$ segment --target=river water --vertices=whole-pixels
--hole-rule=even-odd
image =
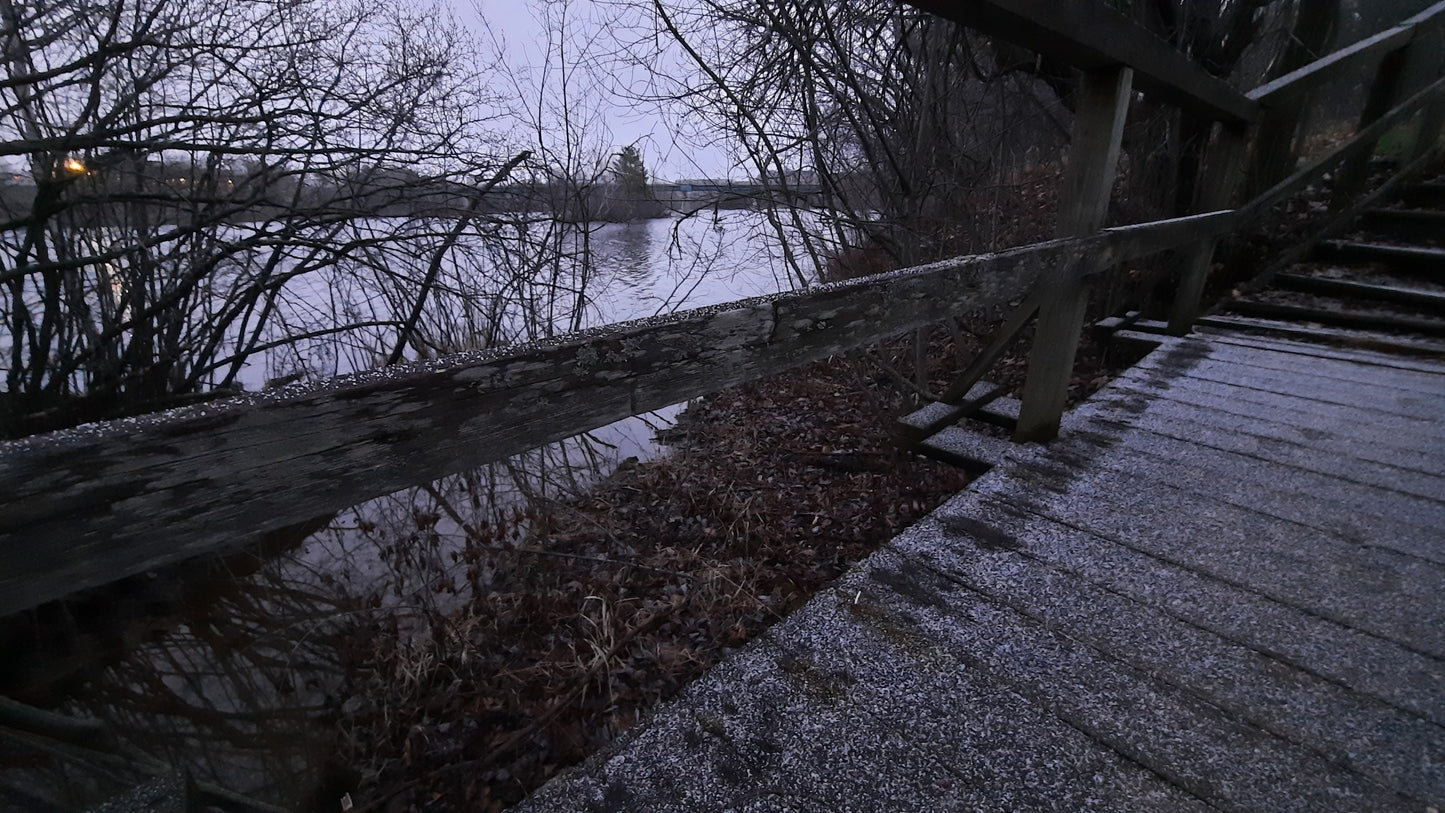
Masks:
[[[25,697],[76,718],[100,721],[116,741],[8,734],[0,726],[0,810],[86,809],[150,777],[181,768],[194,782],[220,787],[287,809],[335,805],[330,783],[345,770],[333,760],[335,713],[349,704],[333,632],[357,614],[389,614],[401,627],[417,616],[443,614],[460,607],[461,597],[437,587],[455,580],[468,528],[509,522],[515,533],[525,533],[527,511],[584,489],[628,457],[646,458],[662,453],[652,434],[671,423],[682,404],[527,453],[514,460],[417,486],[325,517],[300,541],[279,539],[266,557],[242,556],[211,564],[187,580],[138,585],[114,601],[42,619],[47,640],[25,686]],[[580,318],[559,316],[574,325],[606,324],[775,292],[795,285],[772,232],[758,213],[734,209],[676,220],[662,219],[602,226],[590,233],[590,262]],[[241,376],[243,383],[256,388],[275,368],[261,362]],[[342,373],[352,366],[338,353],[312,348]]]

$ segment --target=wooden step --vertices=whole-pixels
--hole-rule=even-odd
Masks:
[[[1285,289],[1351,299],[1360,299],[1434,309],[1445,311],[1445,294],[1419,290],[1288,273],[1283,273],[1276,276],[1274,280],[1277,285]]]
[[[979,382],[973,386],[959,404],[934,402],[900,418],[895,428],[899,442],[906,447],[913,447],[942,429],[968,417],[1012,431],[1016,428],[1021,403],[1016,399],[1008,397],[996,397],[985,401],[1000,388],[991,382]]]
[[[1168,335],[1168,323],[1161,320],[1141,318],[1137,312],[1132,312],[1128,315],[1123,317],[1110,317],[1102,319],[1095,323],[1094,327],[1107,333],[1116,333],[1122,331],[1146,334],[1163,335]]]
[[[1401,193],[1401,199],[1406,205],[1413,206],[1445,208],[1445,182],[1437,181],[1413,184],[1404,188]]]
[[[974,474],[979,475],[1006,461],[1017,448],[1011,441],[956,426],[948,426],[919,443],[917,450],[922,455],[957,467]]]
[[[1234,332],[1250,333],[1318,344],[1357,348],[1409,356],[1432,358],[1445,358],[1445,342],[1436,343],[1361,334],[1357,332],[1333,328],[1311,327],[1283,322],[1237,316],[1213,315],[1202,317],[1196,322],[1197,326]]]
[[[1394,330],[1411,332],[1434,336],[1445,336],[1445,320],[1376,313],[1328,309],[1244,300],[1234,300],[1223,305],[1226,310],[1244,315],[1289,321],[1306,321],[1330,326],[1389,331]]]
[[[1314,253],[1317,259],[1356,262],[1381,262],[1403,271],[1410,271],[1416,273],[1425,272],[1445,277],[1445,249],[1428,248],[1368,242],[1331,240],[1319,243]]]
[[[1445,239],[1445,210],[1433,209],[1376,209],[1365,213],[1361,220],[1361,226],[1370,231],[1408,239],[1434,240]]]

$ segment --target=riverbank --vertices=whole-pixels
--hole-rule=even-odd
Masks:
[[[838,357],[694,403],[668,437],[674,449],[666,458],[624,466],[586,496],[547,507],[512,527],[469,528],[466,558],[472,598],[461,612],[431,614],[419,628],[375,622],[357,630],[351,657],[350,711],[345,717],[347,761],[359,770],[353,800],[362,810],[502,809],[636,724],[647,711],[841,575],[846,569],[968,484],[960,470],[902,452],[889,442],[889,429],[905,398],[897,370],[909,347],[903,343]],[[1077,390],[1081,398],[1106,380],[1110,359],[1092,344],[1083,351]],[[971,335],[938,330],[933,341],[931,378],[946,381],[956,339],[975,345]],[[1005,383],[1021,384],[1022,358],[1008,358],[999,367]]]

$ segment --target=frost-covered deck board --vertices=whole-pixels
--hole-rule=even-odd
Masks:
[[[1081,256],[1098,257],[1097,267],[1172,248],[1229,227],[1228,211],[1111,229],[1084,238],[1047,242],[993,254],[959,258],[842,283],[611,326],[530,345],[392,369],[0,444],[0,617],[70,593],[218,549],[253,535],[306,521],[409,486],[495,461],[620,420],[776,373],[958,315],[1019,300],[1048,269],[1064,269],[1064,278],[1096,272]]]
[[[1173,340],[1066,419],[1062,437],[1048,447],[1018,447],[976,484],[853,570],[844,580],[692,687],[615,747],[541,789],[520,810],[684,810],[1069,809],[1422,810],[1445,802],[1445,543],[1445,494],[1437,493],[1445,450],[1445,363],[1398,364],[1386,356],[1233,338]],[[1204,390],[1226,403],[1247,394],[1224,426],[1200,420]],[[1329,385],[1300,395],[1316,363]],[[1393,443],[1361,443],[1354,435],[1392,437]]]

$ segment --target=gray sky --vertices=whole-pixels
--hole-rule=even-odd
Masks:
[[[655,110],[638,107],[621,96],[608,91],[606,85],[616,84],[616,77],[580,77],[577,84],[592,86],[582,95],[576,109],[590,108],[593,118],[584,139],[600,150],[614,152],[629,144],[637,144],[653,177],[674,180],[679,178],[745,176],[743,172],[731,172],[724,148],[675,142],[668,125]],[[488,27],[505,41],[505,59],[517,76],[539,78],[547,55],[545,32],[535,13],[546,0],[447,0],[458,23],[470,29],[483,55],[492,52],[495,44]],[[602,54],[617,46],[607,31],[584,25],[589,14],[606,7],[589,0],[552,0],[567,3],[567,11],[578,21],[579,39],[590,38]],[[21,170],[27,165],[22,157],[0,157],[0,171]],[[549,137],[559,129],[548,126]],[[514,99],[520,94],[513,92],[508,97]]]
[[[617,75],[577,79],[578,86],[591,85],[578,107],[595,106],[596,120],[588,127],[588,140],[610,141],[612,150],[636,143],[653,177],[672,179],[687,177],[726,177],[729,173],[727,157],[722,148],[675,142],[669,127],[656,110],[639,107],[605,87],[618,82]],[[505,55],[511,67],[538,79],[547,56],[547,36],[539,17],[540,0],[451,0],[455,17],[472,29],[484,52],[490,50],[493,38],[488,27],[505,41]],[[589,19],[601,11],[590,0],[565,0],[580,40],[589,40],[600,55],[618,47],[610,32],[589,24]]]

